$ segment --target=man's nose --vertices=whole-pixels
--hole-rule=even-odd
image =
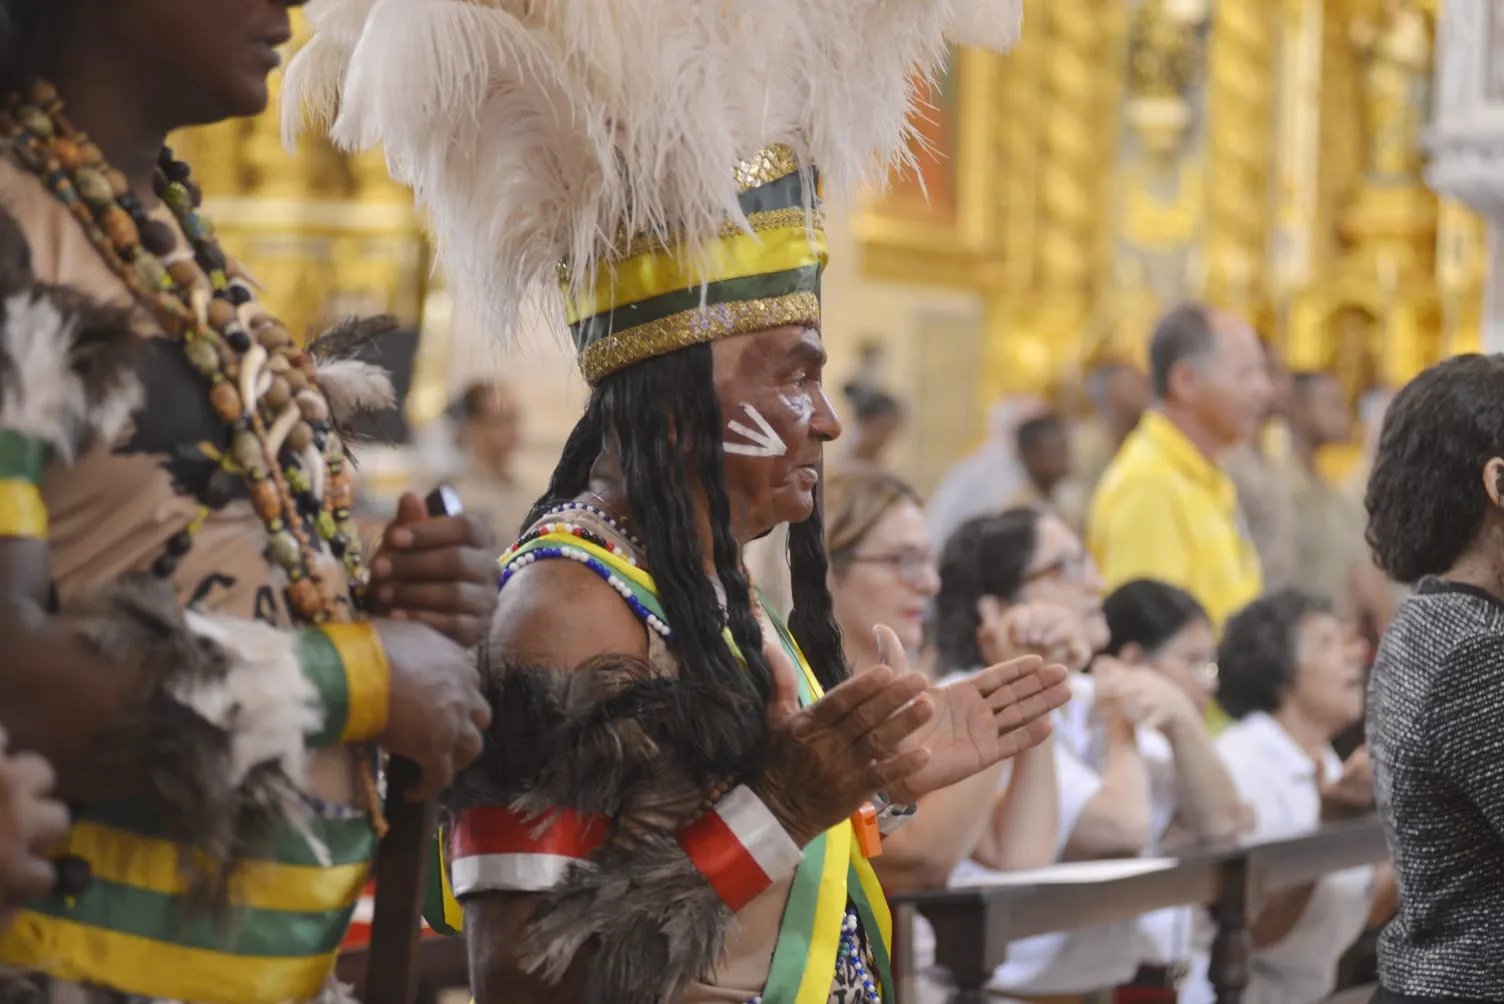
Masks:
[[[829,442],[838,439],[843,430],[842,423],[836,412],[835,408],[822,387],[814,399],[814,411],[810,426],[812,435],[823,442]]]

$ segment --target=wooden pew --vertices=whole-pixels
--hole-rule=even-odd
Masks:
[[[949,970],[958,985],[950,1004],[981,1004],[989,999],[984,988],[995,968],[1005,961],[1009,943],[1036,935],[1128,919],[1165,907],[1206,904],[1217,929],[1208,973],[1219,1004],[1240,1004],[1251,952],[1250,908],[1270,893],[1309,882],[1331,872],[1381,862],[1388,856],[1381,827],[1375,817],[1333,824],[1294,838],[1194,849],[1157,865],[1147,862],[1135,873],[1085,882],[1066,877],[1061,866],[1043,871],[1039,882],[1020,872],[1010,884],[929,891],[896,897],[894,905],[911,907],[926,917],[935,930],[937,964]]]

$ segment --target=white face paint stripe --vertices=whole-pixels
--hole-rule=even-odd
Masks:
[[[768,458],[784,456],[788,453],[787,445],[761,413],[751,403],[742,403],[742,411],[757,425],[755,429],[735,419],[730,420],[727,425],[728,430],[750,441],[751,445],[725,442],[722,449],[725,453],[751,457]]]

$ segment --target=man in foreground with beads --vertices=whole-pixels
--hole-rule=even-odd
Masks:
[[[814,167],[846,193],[866,169],[902,149],[913,66],[933,67],[949,36],[1006,45],[1018,27],[1013,0],[710,4],[695,0],[577,0],[370,4],[357,0],[313,0],[314,38],[293,62],[284,88],[294,126],[309,114],[348,147],[382,147],[396,176],[413,186],[433,222],[451,287],[505,334],[526,295],[545,294],[568,321],[592,395],[527,531],[507,554],[486,675],[495,715],[483,758],[459,777],[449,802],[444,874],[461,902],[477,1004],[547,1001],[611,1004],[759,1000],[792,1004],[893,1000],[888,911],[869,862],[917,798],[1040,742],[1065,695],[1065,669],[1029,658],[993,667],[944,690],[909,672],[892,631],[880,629],[887,663],[848,679],[828,592],[817,497],[824,445],[841,431],[823,387],[818,280],[826,259]],[[741,547],[789,522],[794,609],[787,627],[760,599],[743,572]]]
[[[382,326],[354,324],[304,350],[257,305],[254,288],[217,246],[188,171],[162,144],[170,130],[258,112],[267,104],[266,78],[291,30],[284,0],[0,0],[0,639],[0,719],[18,748],[43,753],[55,766],[74,824],[57,851],[61,880],[51,894],[27,901],[0,937],[0,1000],[175,1000],[208,1004],[279,1004],[337,995],[328,977],[383,826],[376,780],[379,746],[419,762],[428,798],[478,752],[488,719],[469,648],[483,637],[496,601],[488,535],[466,518],[425,519],[421,502],[408,496],[368,570],[350,522],[351,476],[341,428],[359,410],[391,403],[385,375],[342,355]]]

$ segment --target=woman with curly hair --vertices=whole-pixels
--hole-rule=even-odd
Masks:
[[[1218,697],[1235,722],[1218,737],[1217,749],[1239,795],[1251,812],[1255,839],[1278,839],[1306,832],[1324,821],[1344,816],[1366,795],[1371,802],[1367,756],[1361,749],[1344,765],[1332,748],[1332,740],[1358,719],[1362,710],[1363,663],[1361,642],[1340,622],[1328,601],[1297,590],[1283,590],[1255,601],[1228,620],[1218,651]],[[1325,876],[1320,881],[1275,894],[1262,904],[1253,924],[1252,978],[1243,995],[1248,1004],[1315,1004],[1333,991],[1340,954],[1362,933],[1369,918],[1375,883],[1374,868],[1366,866]],[[1206,979],[1204,954],[1182,999],[1187,1004],[1210,1004],[1215,994]]]
[[[1504,732],[1499,726],[1504,690],[1504,356],[1466,355],[1448,359],[1425,371],[1397,394],[1385,417],[1367,493],[1368,537],[1377,564],[1395,581],[1416,586],[1399,608],[1382,640],[1371,674],[1366,727],[1378,804],[1396,871],[1401,909],[1379,939],[1380,1003],[1504,1000],[1504,798]]]

